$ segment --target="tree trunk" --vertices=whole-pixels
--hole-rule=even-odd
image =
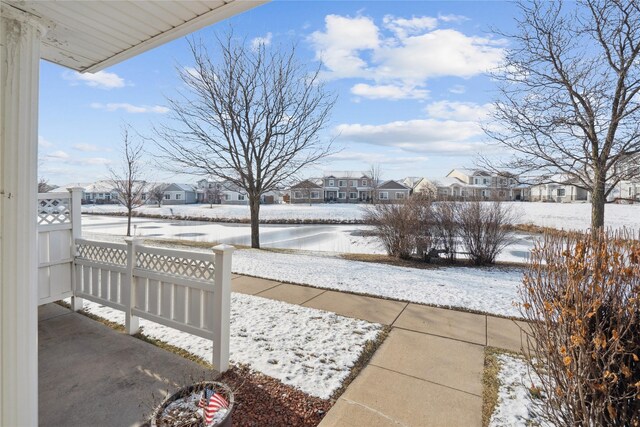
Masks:
[[[131,231],[130,233],[131,227],[132,210],[130,209],[128,209],[128,213],[127,228],[127,234],[126,234],[129,238],[131,235]]]
[[[251,247],[258,249],[260,248],[259,227],[259,217],[260,203],[260,199],[259,195],[257,196],[249,196],[250,211],[251,223]]]
[[[600,173],[596,172],[592,194],[591,202],[592,208],[591,225],[591,229],[593,236],[597,233],[604,227],[605,195],[605,183],[603,177]]]

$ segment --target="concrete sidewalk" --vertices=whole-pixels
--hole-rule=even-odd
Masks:
[[[322,427],[345,426],[365,426],[369,427],[388,426],[482,426],[482,379],[485,345],[520,352],[524,337],[521,332],[524,323],[496,317],[358,295],[243,276],[234,275],[231,286],[234,292],[245,293],[334,312],[338,314],[384,324],[392,327],[389,337],[377,351],[368,365],[349,386],[320,424]]]

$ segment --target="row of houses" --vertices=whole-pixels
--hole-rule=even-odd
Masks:
[[[233,184],[209,179],[202,179],[195,184],[152,182],[143,181],[138,183],[142,188],[141,198],[144,203],[149,204],[176,205],[202,203],[227,204],[248,204],[248,198],[245,191]],[[83,187],[82,201],[85,204],[112,204],[117,203],[118,195],[112,182],[108,180],[102,180],[92,183],[75,183],[59,186],[62,188]],[[270,192],[262,196],[262,203],[281,203],[283,199],[283,192]]]

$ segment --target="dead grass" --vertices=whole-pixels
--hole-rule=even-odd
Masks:
[[[354,364],[348,375],[344,380],[341,386],[331,395],[331,401],[337,400],[351,383],[366,366],[376,351],[388,336],[391,330],[391,326],[384,326],[374,341],[372,340],[366,342],[360,355]]]
[[[417,258],[409,259],[402,259],[386,255],[377,254],[340,254],[343,259],[354,261],[366,262],[397,266],[422,269],[437,269],[445,267],[463,267],[486,268],[501,268],[499,267],[511,268],[516,267],[521,268],[525,264],[514,262],[497,262],[496,264],[484,266],[477,266],[467,259],[459,259],[452,261],[443,259],[437,260],[432,260],[431,264]]]
[[[482,422],[483,427],[487,427],[497,404],[499,385],[498,375],[500,370],[500,366],[497,358],[498,350],[487,346],[485,349],[484,369],[482,379],[483,387]]]

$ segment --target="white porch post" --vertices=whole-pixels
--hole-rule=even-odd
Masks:
[[[1,3],[0,36],[0,249],[0,375],[2,379],[0,389],[0,426],[34,426],[38,424],[38,355],[37,336],[38,332],[37,311],[38,294],[37,283],[37,161],[38,103],[40,40],[44,30],[33,16]]]

